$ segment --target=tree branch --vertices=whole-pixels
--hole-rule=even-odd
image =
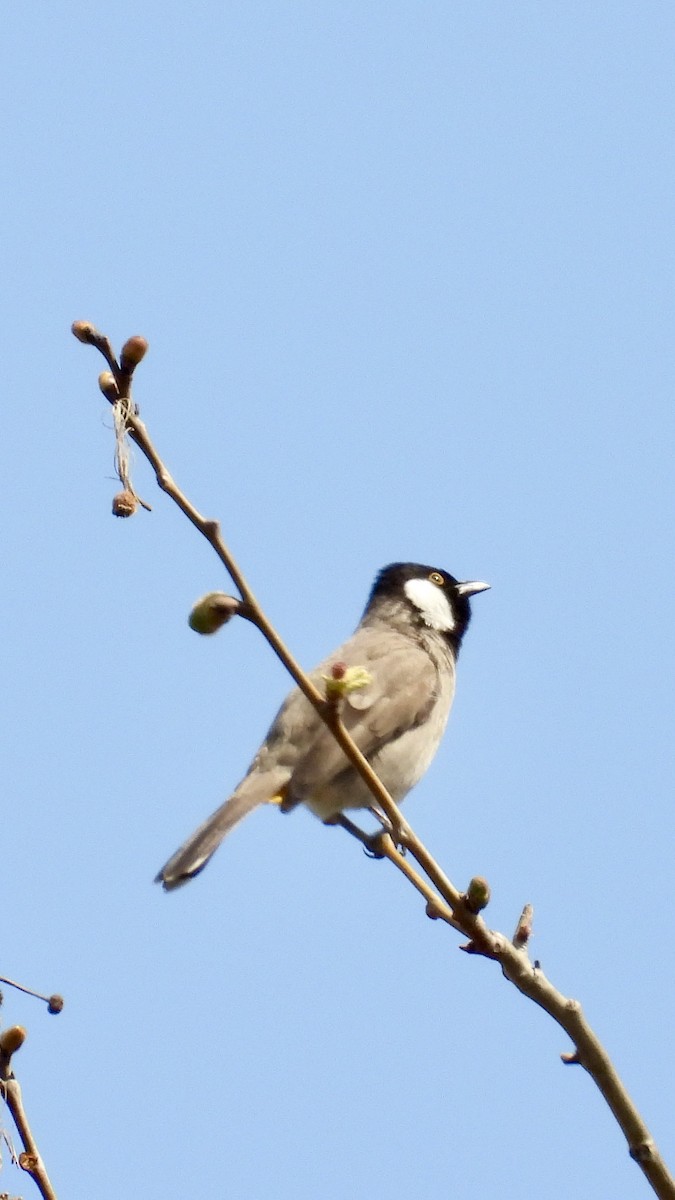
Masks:
[[[18,1165],[32,1176],[40,1193],[45,1200],[58,1200],[41,1157],[23,1105],[21,1087],[12,1070],[11,1061],[13,1055],[25,1041],[26,1031],[20,1026],[13,1026],[0,1033],[0,1091],[10,1111],[24,1148],[18,1159]]]
[[[256,625],[310,703],[322,717],[390,823],[393,837],[384,832],[376,839],[378,856],[387,858],[425,899],[427,916],[441,920],[470,939],[462,949],[497,961],[506,979],[553,1018],[572,1039],[575,1051],[561,1055],[564,1062],[582,1064],[604,1097],[627,1140],[630,1155],[638,1164],[660,1200],[675,1200],[675,1183],[658,1151],[650,1133],[622,1083],[606,1051],[584,1017],[579,1002],[567,998],[552,985],[526,951],[532,923],[532,906],[524,908],[513,941],[489,928],[479,913],[490,897],[484,880],[472,880],[466,893],[459,892],[412,829],[345,728],[340,718],[339,705],[326,699],[306,675],[264,613],[243,574],[223,540],[218,522],[204,517],[178,487],[155,448],[131,398],[132,374],[148,347],[143,338],[130,338],[124,347],[118,364],[108,340],[87,322],[75,322],[73,332],[80,341],[95,346],[104,356],[111,372],[99,378],[100,389],[122,417],[118,423],[145,456],[155,472],[157,483],[212,546],[243,598],[240,613]],[[414,858],[424,875],[414,869],[399,844]]]

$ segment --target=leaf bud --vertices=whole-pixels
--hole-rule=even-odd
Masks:
[[[146,339],[139,335],[135,335],[128,339],[123,346],[120,357],[120,368],[130,375],[143,359],[148,349],[148,343]]]
[[[109,371],[105,371],[100,374],[98,378],[98,384],[101,391],[108,400],[113,404],[119,398],[119,394],[113,373]]]
[[[26,1038],[27,1034],[25,1028],[17,1025],[6,1029],[0,1034],[0,1051],[6,1056],[10,1056],[22,1046]]]
[[[241,610],[241,602],[236,598],[220,592],[213,592],[207,594],[196,603],[190,613],[188,621],[190,628],[201,635],[210,635],[215,633],[235,615]]]
[[[470,911],[477,914],[486,907],[490,899],[490,889],[489,885],[485,879],[481,877],[473,877],[470,882],[465,897],[465,902]]]
[[[71,325],[71,330],[74,336],[81,342],[85,344],[93,344],[96,339],[97,331],[91,323],[84,321],[76,321]]]

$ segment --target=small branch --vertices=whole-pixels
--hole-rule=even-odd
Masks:
[[[28,987],[6,977],[0,976],[0,982],[26,994],[43,1001],[47,1004],[49,1012],[55,1014],[62,1011],[64,1003],[63,997],[57,994],[53,994],[49,996],[44,995]]]
[[[327,723],[347,757],[369,787],[396,831],[403,825],[399,810],[364,756],[360,752],[324,697],[304,672],[265,614],[248,582],[222,537],[219,523],[202,515],[178,486],[154,446],[132,400],[131,387],[133,368],[123,371],[116,361],[109,340],[92,326],[83,322],[76,322],[73,331],[78,339],[92,345],[102,353],[114,377],[117,393],[111,397],[108,391],[103,391],[111,404],[124,406],[126,429],[131,439],[144,455],[153,469],[158,486],[168,495],[211,546],[239,591],[245,607],[242,614],[258,628],[310,703]]]
[[[0,1091],[9,1109],[24,1148],[18,1159],[19,1166],[32,1176],[40,1193],[45,1200],[58,1200],[39,1151],[24,1109],[20,1085],[13,1072],[11,1065],[12,1056],[20,1047],[25,1039],[25,1030],[18,1025],[4,1030],[0,1036]]]
[[[158,484],[210,544],[241,594],[241,614],[255,624],[312,706],[326,723],[346,756],[365,783],[390,824],[393,838],[384,832],[377,840],[377,853],[389,860],[425,900],[427,915],[444,922],[470,939],[464,950],[499,962],[505,978],[549,1015],[568,1033],[576,1049],[562,1056],[564,1063],[580,1063],[593,1079],[625,1135],[631,1155],[661,1200],[675,1200],[675,1183],[606,1052],[582,1014],[581,1006],[558,991],[530,959],[526,949],[532,930],[532,906],[525,906],[512,940],[490,929],[478,912],[489,900],[489,889],[483,879],[472,880],[465,895],[456,888],[409,825],[365,757],[352,740],[340,717],[340,705],[322,695],[300,666],[266,616],[221,535],[219,523],[204,517],[181,491],[161,460],[131,398],[132,372],[148,346],[142,338],[128,339],[118,365],[108,340],[89,324],[79,321],[72,327],[76,337],[100,350],[110,368],[112,379],[99,386],[111,404],[122,405],[125,430],[153,467]],[[413,857],[427,879],[412,867],[399,844]]]
[[[433,919],[441,919],[459,932],[464,932],[461,925],[456,919],[452,911],[428,883],[410,864],[397,848],[389,833],[381,833],[376,840],[378,854],[388,859],[408,880],[425,899],[427,915]]]
[[[658,1150],[650,1133],[612,1063],[608,1053],[586,1019],[578,1001],[567,998],[551,984],[540,969],[532,964],[525,950],[520,950],[503,939],[496,955],[505,977],[525,995],[550,1015],[569,1035],[575,1046],[574,1052],[561,1055],[562,1061],[568,1064],[578,1063],[584,1067],[602,1094],[626,1138],[630,1156],[637,1162],[657,1196],[664,1200],[675,1199],[675,1182]]]

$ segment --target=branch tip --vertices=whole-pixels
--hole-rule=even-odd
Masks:
[[[96,345],[100,338],[99,331],[91,323],[84,321],[74,321],[71,327],[72,334],[82,343],[87,344]]]
[[[130,376],[145,356],[148,350],[148,343],[146,339],[139,335],[134,335],[125,342],[120,355],[120,369],[126,374]]]
[[[0,1054],[4,1057],[8,1059],[22,1046],[28,1033],[24,1027],[16,1025],[5,1029],[0,1035]]]
[[[105,371],[100,374],[98,378],[99,389],[108,401],[113,405],[119,398],[119,392],[114,374],[110,371]]]
[[[524,907],[518,921],[512,940],[514,946],[520,949],[526,946],[532,934],[534,909],[532,904],[528,903]]]

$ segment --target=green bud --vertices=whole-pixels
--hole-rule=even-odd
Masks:
[[[339,699],[353,692],[367,687],[372,681],[372,677],[366,669],[360,666],[346,667],[341,663],[336,663],[333,671],[330,676],[322,676],[325,684],[326,698],[331,699]]]
[[[489,902],[491,893],[489,885],[483,877],[473,877],[470,882],[465,897],[465,901],[468,908],[474,913],[478,913],[484,909]]]
[[[219,592],[213,592],[207,594],[196,603],[190,614],[188,623],[192,630],[202,635],[210,635],[216,632],[234,616],[239,612],[242,603],[235,598]]]

